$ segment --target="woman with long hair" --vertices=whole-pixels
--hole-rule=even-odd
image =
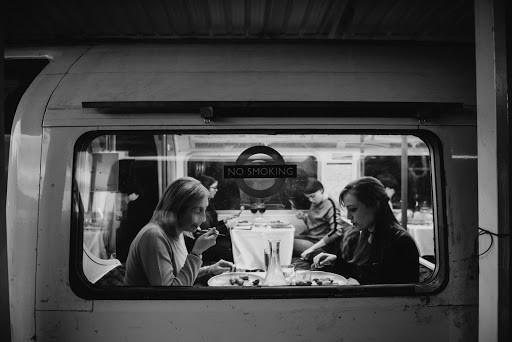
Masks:
[[[398,223],[388,203],[389,199],[384,187],[380,181],[372,177],[363,177],[348,184],[342,191],[340,195],[340,203],[347,209],[347,217],[352,223],[353,227],[346,232],[342,240],[340,251],[337,255],[321,253],[314,257],[313,262],[314,266],[320,267],[334,263],[333,270],[337,273],[355,278],[362,284],[391,283],[413,283],[419,280],[419,253],[413,238]]]
[[[202,267],[202,254],[209,248],[215,245],[218,231],[213,228],[196,239],[190,253],[186,250],[183,233],[195,231],[200,224],[204,222],[209,192],[197,179],[185,177],[174,180],[168,187],[157,204],[150,222],[143,227],[131,243],[126,264],[125,284],[137,286],[192,286],[197,278],[208,275],[215,275],[228,271],[233,267],[232,263],[222,260],[210,266]]]

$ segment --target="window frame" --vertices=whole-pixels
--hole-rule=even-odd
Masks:
[[[121,286],[103,287],[90,283],[84,275],[82,261],[83,255],[83,226],[80,230],[79,215],[75,214],[74,193],[77,189],[74,180],[71,188],[70,211],[71,221],[69,267],[69,278],[72,291],[81,298],[92,300],[142,300],[163,300],[194,299],[201,300],[224,299],[271,299],[355,297],[425,296],[441,292],[448,284],[449,260],[447,245],[447,224],[445,198],[445,184],[442,143],[436,134],[426,129],[307,129],[286,128],[272,129],[237,128],[235,129],[213,129],[209,130],[187,129],[120,129],[92,130],[81,135],[74,144],[72,174],[73,180],[76,174],[77,153],[84,151],[93,139],[99,136],[113,134],[291,134],[338,134],[349,135],[353,134],[398,135],[412,135],[424,141],[430,151],[432,180],[432,201],[436,258],[436,267],[432,275],[425,283],[328,286],[293,286],[271,287],[189,287],[185,286],[149,287],[133,287]]]

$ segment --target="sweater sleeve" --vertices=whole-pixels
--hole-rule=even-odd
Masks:
[[[343,236],[345,231],[351,226],[349,223],[342,219],[341,215],[341,211],[338,206],[333,204],[329,208],[326,213],[326,218],[329,224],[330,228],[330,232],[322,238],[326,245],[330,243]]]
[[[172,251],[168,246],[164,236],[153,232],[149,232],[141,238],[140,245],[140,256],[143,268],[148,281],[151,286],[192,286],[198,274],[202,261],[199,257],[189,253],[184,264],[180,271],[175,276],[175,272],[172,260],[173,256]]]

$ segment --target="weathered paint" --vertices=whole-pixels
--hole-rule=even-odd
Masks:
[[[510,206],[509,199],[510,161],[508,145],[510,140],[509,123],[509,101],[507,91],[507,42],[505,21],[506,1],[485,0],[487,1],[475,1],[475,36],[477,96],[478,150],[478,201],[479,205],[478,210],[479,217],[478,226],[494,233],[510,234]],[[510,340],[510,311],[510,240],[495,238],[493,247],[479,258],[479,340],[492,342]],[[483,252],[489,248],[490,240],[484,236],[479,239],[480,252]],[[502,262],[504,267],[500,268]]]
[[[8,259],[11,322],[12,326],[12,341],[28,340],[35,335],[34,311],[35,299],[37,247],[37,230],[39,187],[40,176],[39,172],[41,156],[43,115],[49,98],[64,74],[71,64],[84,50],[80,48],[65,48],[54,50],[56,57],[62,56],[48,65],[32,83],[20,101],[13,123],[10,147],[8,184],[6,210]],[[24,48],[19,51],[6,51],[6,58],[13,58],[17,56],[34,57],[48,56],[48,51],[33,51],[28,54]]]

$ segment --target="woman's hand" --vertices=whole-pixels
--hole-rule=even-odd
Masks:
[[[221,259],[217,262],[209,267],[208,269],[211,274],[214,275],[222,274],[222,273],[230,271],[234,269],[234,264],[230,262]]]
[[[209,231],[204,234],[197,237],[191,252],[196,255],[200,255],[209,248],[215,245],[216,243],[216,239],[219,233],[215,228],[210,228]]]
[[[312,249],[311,247],[305,250],[301,253],[300,258],[304,260],[307,260],[309,255],[313,252],[314,252],[315,249]]]
[[[322,252],[317,255],[313,258],[313,264],[312,264],[314,268],[320,268],[324,266],[331,265],[336,261],[337,257],[336,255]]]

